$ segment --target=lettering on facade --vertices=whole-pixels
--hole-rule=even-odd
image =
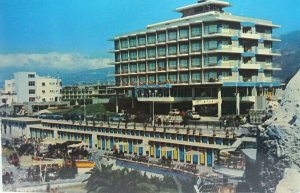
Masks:
[[[194,100],[192,101],[193,105],[194,106],[201,105],[205,105],[218,104],[218,99],[209,99],[207,100]]]

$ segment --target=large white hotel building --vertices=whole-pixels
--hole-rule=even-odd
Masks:
[[[164,113],[173,108],[178,108],[183,110],[194,109],[204,115],[219,116],[230,114],[246,114],[251,109],[262,109],[264,100],[269,96],[274,95],[280,86],[280,82],[276,82],[272,76],[275,70],[281,70],[273,66],[273,57],[280,56],[279,52],[273,49],[273,42],[281,41],[272,34],[274,29],[280,27],[267,20],[236,16],[222,10],[232,5],[228,2],[213,0],[204,0],[175,10],[182,14],[181,18],[150,25],[146,29],[114,37],[115,70],[116,88],[118,92],[124,91],[132,95],[133,99],[138,102],[140,106],[151,107],[153,101],[162,108],[155,108],[156,113]]]

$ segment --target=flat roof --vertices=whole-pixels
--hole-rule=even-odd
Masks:
[[[9,121],[18,122],[33,123],[40,123],[41,121],[40,119],[28,117],[4,117],[0,118],[1,121]]]
[[[199,3],[194,4],[181,7],[176,9],[177,12],[181,12],[185,10],[193,8],[202,7],[208,5],[218,5],[224,7],[228,7],[232,5],[228,2],[215,0],[209,0],[207,1],[206,1]]]

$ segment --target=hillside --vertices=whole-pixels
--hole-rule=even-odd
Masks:
[[[283,56],[279,57],[275,57],[274,62],[275,63],[277,67],[281,67],[282,71],[275,72],[275,74],[274,75],[284,81],[290,78],[291,77],[299,70],[300,66],[300,29],[299,31],[295,31],[281,36],[281,42],[273,44],[275,49],[280,49]]]

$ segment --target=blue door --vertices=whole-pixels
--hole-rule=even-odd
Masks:
[[[89,145],[91,149],[93,144],[92,138],[92,135],[89,135]]]
[[[211,149],[207,149],[207,164],[208,166],[212,166],[213,162],[212,157],[212,150]]]
[[[129,154],[132,154],[133,152],[133,145],[131,140],[129,143]]]
[[[172,151],[167,151],[167,158],[170,158],[168,157],[172,158]]]
[[[143,147],[139,147],[139,155],[143,155]]]
[[[114,140],[112,136],[110,139],[110,149],[113,150],[114,146]]]
[[[198,157],[200,156],[196,155],[193,155],[193,164],[198,164]]]
[[[159,150],[160,146],[159,148],[159,143],[156,143],[155,146],[156,158],[160,158],[160,148]]]
[[[105,137],[102,137],[102,150],[105,150],[106,149],[105,145],[106,147],[106,141]]]
[[[184,147],[182,146],[179,147],[180,161],[183,162],[184,162]]]

